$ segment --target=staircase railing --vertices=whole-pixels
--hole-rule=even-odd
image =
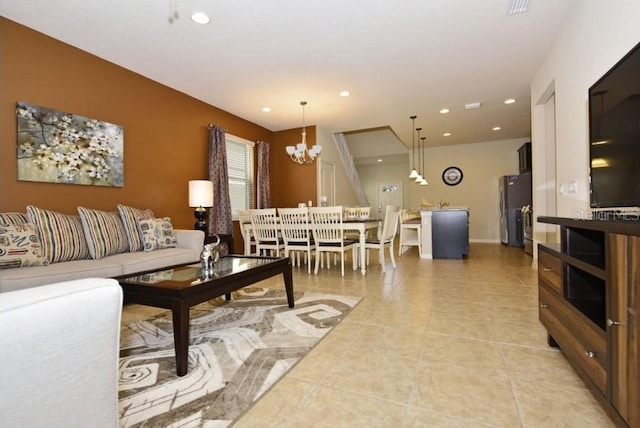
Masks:
[[[354,162],[346,143],[343,133],[334,133],[333,136],[345,169],[348,177],[354,190],[355,190],[359,205],[364,206],[369,206],[369,203],[363,188]]]

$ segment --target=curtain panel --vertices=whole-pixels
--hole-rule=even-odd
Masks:
[[[225,129],[217,126],[209,126],[209,159],[208,166],[209,178],[214,184],[214,207],[209,210],[208,219],[208,234],[232,234],[232,216],[229,192],[227,159],[226,152]]]
[[[269,171],[269,156],[270,146],[267,142],[261,141],[256,142],[258,163],[257,172],[257,209],[271,208],[270,182]]]

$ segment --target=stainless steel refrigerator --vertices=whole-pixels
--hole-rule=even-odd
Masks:
[[[502,243],[508,246],[524,246],[522,207],[527,205],[531,205],[532,193],[532,187],[531,174],[522,174],[520,175],[510,175],[501,177],[499,181],[499,199],[500,221],[500,238]]]

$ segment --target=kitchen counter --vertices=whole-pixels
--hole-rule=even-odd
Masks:
[[[468,254],[469,244],[469,234],[468,230],[469,220],[469,211],[468,207],[443,207],[441,208],[431,208],[421,210],[421,246],[422,250],[420,257],[426,259],[438,258],[451,259],[460,259]]]

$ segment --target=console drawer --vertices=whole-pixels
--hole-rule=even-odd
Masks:
[[[538,251],[538,278],[543,280],[559,294],[557,295],[562,295],[562,284],[563,280],[562,269],[562,261],[557,257],[552,254],[545,251]]]
[[[582,319],[582,315],[576,310],[571,307],[569,303],[555,296],[544,288],[540,288],[540,305],[539,316],[542,323],[570,361],[575,363],[600,391],[604,394],[606,390],[607,374],[605,369],[607,356],[605,334],[594,325]]]

